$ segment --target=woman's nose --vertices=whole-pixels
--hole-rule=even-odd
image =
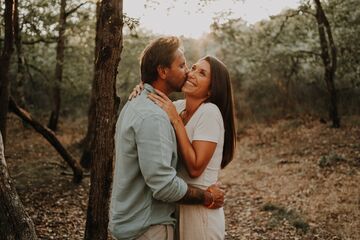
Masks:
[[[193,75],[193,70],[192,72],[190,68],[187,72],[187,76],[190,77],[194,76]]]

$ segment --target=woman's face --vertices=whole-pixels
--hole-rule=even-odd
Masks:
[[[187,81],[186,79],[185,83],[182,88],[182,92],[189,96],[192,96],[197,98],[201,98],[207,99],[210,95],[211,76],[210,65],[206,60],[201,59],[198,62],[194,64],[188,74]]]

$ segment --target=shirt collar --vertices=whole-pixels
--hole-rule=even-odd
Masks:
[[[144,88],[147,92],[151,93],[154,93],[155,91],[153,86],[147,83],[144,84]]]

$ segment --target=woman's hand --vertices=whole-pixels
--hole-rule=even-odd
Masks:
[[[134,98],[136,98],[139,94],[140,96],[140,94],[144,88],[144,85],[141,81],[140,83],[136,85],[133,89],[133,90],[130,94],[128,98],[129,101],[133,99]]]
[[[170,120],[173,125],[177,123],[179,121],[181,121],[181,119],[177,111],[175,106],[172,102],[165,94],[160,91],[155,89],[155,91],[157,94],[150,93],[148,96],[148,98],[161,107],[167,114]]]
[[[212,194],[213,200],[211,204],[207,206],[206,207],[210,209],[214,209],[221,208],[224,204],[224,190],[222,190],[219,182],[216,183],[208,187],[206,191],[210,192]]]

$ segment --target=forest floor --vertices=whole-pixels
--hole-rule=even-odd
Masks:
[[[242,128],[238,138],[236,158],[221,173],[221,180],[226,192],[225,212],[226,218],[227,239],[309,239],[356,240],[360,238],[360,117],[343,117],[343,126],[339,129],[330,128],[329,124],[321,124],[318,119],[286,119],[266,124],[254,124]],[[24,127],[19,119],[11,114],[9,119],[6,158],[10,174],[13,178],[21,199],[34,223],[39,239],[83,239],[86,217],[87,199],[90,179],[87,175],[79,186],[73,184],[70,170],[62,159],[45,139],[29,127]],[[82,152],[77,148],[86,130],[86,120],[67,119],[60,127],[58,137],[77,160]]]

